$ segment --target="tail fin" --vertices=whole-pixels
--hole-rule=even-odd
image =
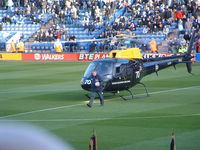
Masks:
[[[188,46],[187,53],[187,54],[191,54],[192,48],[193,43],[195,39],[195,34],[198,33],[198,29],[194,31],[192,35]]]
[[[191,55],[193,43],[195,39],[195,34],[198,33],[198,30],[195,30],[192,35],[189,43],[187,51],[185,57],[184,61],[189,61],[187,64],[186,62],[186,65],[188,73],[191,73],[192,71],[192,63],[190,61],[191,61],[191,58],[193,58]]]
[[[191,73],[192,71],[192,63],[186,63],[186,65],[188,73]]]

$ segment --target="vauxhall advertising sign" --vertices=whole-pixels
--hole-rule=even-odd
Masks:
[[[40,61],[92,61],[98,59],[109,57],[109,53],[21,53],[0,53],[0,60],[23,60]],[[151,58],[164,57],[174,55],[171,53],[144,53],[143,56],[143,58]],[[193,56],[196,54],[192,54]]]

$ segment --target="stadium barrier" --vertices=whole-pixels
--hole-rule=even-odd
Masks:
[[[78,54],[66,54],[62,53],[58,54],[52,53],[27,53],[27,54],[25,53],[23,54],[22,55],[22,60],[40,61],[77,61],[77,57],[76,55]]]
[[[106,53],[69,53],[71,54],[67,53],[37,53],[34,54],[30,53],[25,53],[23,54],[22,55],[22,60],[28,60],[45,61],[91,61],[97,59],[109,57],[107,56],[110,54]]]
[[[91,61],[102,58],[105,58],[109,56],[109,53],[0,53],[0,60],[19,60],[36,61]],[[169,56],[174,55],[171,53],[144,53],[143,56],[143,58],[152,58]],[[191,61],[200,61],[200,53],[196,53],[198,54],[195,56],[195,53],[191,54],[196,57],[194,59]]]

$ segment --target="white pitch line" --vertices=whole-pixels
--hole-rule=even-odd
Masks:
[[[15,93],[39,93],[37,92],[41,93],[44,92],[42,93],[49,92],[65,92],[67,91],[66,90],[64,89],[59,90],[61,89],[50,90],[52,89],[46,90],[39,89],[38,91],[38,89],[33,91],[34,90],[24,90],[24,88],[16,90],[3,91],[0,91],[0,95],[2,93],[12,93],[10,94]],[[70,88],[67,92],[82,90],[81,89],[81,88]]]
[[[132,117],[116,118],[74,118],[68,119],[70,118],[62,119],[42,119],[44,120],[37,119],[21,120],[0,120],[1,123],[1,121],[8,122],[57,122],[74,121],[93,121],[110,120],[124,120],[141,119],[152,119],[169,118],[186,117],[200,116],[200,114],[181,114],[183,115],[179,114],[181,115],[173,115],[157,116],[146,116],[136,117]]]
[[[82,102],[81,104],[77,104],[62,106],[50,108],[37,110],[28,112],[19,113],[5,116],[0,117],[0,119],[2,119],[12,117],[20,116],[30,114],[41,112],[54,110],[66,108],[70,108],[72,107],[84,105]],[[191,86],[193,87],[179,88],[173,89],[160,91],[148,93],[151,95],[152,94],[157,94],[171,92],[177,91],[190,89],[193,88],[199,88],[200,86]],[[114,97],[113,99],[105,100],[108,101],[115,99]],[[137,94],[140,95],[142,94]]]
[[[19,113],[11,115],[4,116],[0,117],[0,119],[12,117],[24,115],[35,113],[47,111],[59,109],[66,108],[70,108],[71,107],[83,105],[84,104],[75,104],[73,105],[61,106],[57,107],[44,109],[38,110],[27,112]]]
[[[172,92],[181,90],[185,90],[193,88],[199,88],[200,86],[193,86],[191,87],[179,88],[167,90],[160,91],[148,93],[151,94],[158,94],[168,92]]]
[[[23,122],[56,122],[71,121],[93,121],[98,120],[96,121],[100,120],[104,120],[113,119],[111,118],[78,118],[80,119],[76,118],[78,119],[73,118],[71,119],[68,118],[64,119],[45,119],[41,120],[39,119],[35,119],[21,120],[0,120],[0,122],[2,121],[11,122],[15,121],[14,122],[16,121]]]

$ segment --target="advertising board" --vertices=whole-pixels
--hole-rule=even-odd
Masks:
[[[23,54],[22,55],[22,60],[26,60],[41,61],[77,61],[78,59],[78,55],[76,54],[66,54],[62,53],[58,54],[52,53],[27,53],[27,54],[25,53]]]
[[[27,60],[44,61],[91,61],[96,59],[105,58],[109,56],[109,54],[107,53],[75,53],[71,54],[61,53],[60,54],[54,53],[26,53],[22,54],[22,60]]]
[[[20,53],[0,53],[0,60],[22,60],[22,54]]]
[[[0,60],[22,60],[39,61],[91,61],[102,58],[105,58],[109,56],[109,53],[21,53],[0,53]],[[174,55],[171,53],[144,53],[143,56],[144,60],[146,58],[151,58],[164,57]],[[193,58],[192,60],[194,63],[195,59],[195,58]],[[199,56],[197,60],[198,62],[199,60]],[[194,52],[192,55],[195,56]]]

